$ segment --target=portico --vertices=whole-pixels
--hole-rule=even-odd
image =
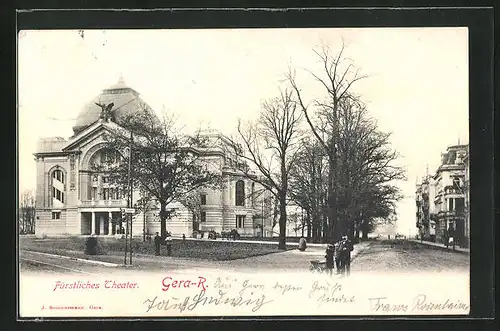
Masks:
[[[81,235],[113,235],[120,234],[124,233],[119,210],[113,211],[110,210],[104,211],[89,210],[91,211],[81,211]]]

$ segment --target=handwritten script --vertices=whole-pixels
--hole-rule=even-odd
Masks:
[[[395,313],[393,312],[414,313],[430,312],[434,313],[456,311],[460,311],[464,312],[469,310],[470,306],[466,303],[459,300],[453,300],[449,298],[442,300],[430,300],[426,294],[418,294],[407,302],[394,303],[389,297],[377,297],[369,298],[370,308],[371,311],[376,312]]]
[[[266,300],[265,294],[257,295],[256,297],[252,297],[252,295],[243,295],[231,296],[226,294],[228,293],[219,289],[218,294],[211,296],[206,295],[204,290],[193,296],[186,296],[182,298],[172,297],[165,299],[161,299],[157,296],[145,300],[143,303],[146,307],[146,313],[149,313],[153,311],[166,311],[173,310],[181,313],[187,310],[192,311],[202,306],[221,306],[244,307],[251,307],[251,312],[256,312],[265,305],[273,301],[274,300]]]

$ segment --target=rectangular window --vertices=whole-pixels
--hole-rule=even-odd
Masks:
[[[61,202],[64,203],[64,193],[61,193]]]
[[[55,198],[56,196],[56,191],[55,187],[52,187],[52,197]]]
[[[200,222],[202,223],[206,222],[206,212],[201,212],[200,217]]]
[[[59,212],[52,212],[52,219],[60,219],[61,213]]]
[[[455,199],[452,198],[448,199],[448,211],[452,212],[453,210],[454,212],[454,200]]]
[[[239,228],[244,228],[245,216],[246,215],[237,215],[236,218],[236,227]]]
[[[201,194],[201,205],[206,205],[206,194]]]
[[[56,191],[56,196],[57,200],[61,201],[61,191],[57,190]]]
[[[109,190],[108,188],[104,188],[103,191],[103,198],[104,200],[108,200],[110,198],[109,194]]]
[[[464,212],[465,207],[465,203],[464,198],[456,198],[455,205],[455,210],[459,213]]]

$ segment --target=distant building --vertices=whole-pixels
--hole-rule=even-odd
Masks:
[[[417,185],[416,196],[416,206],[417,210],[416,214],[417,220],[416,226],[419,230],[419,235],[432,241],[435,241],[436,233],[436,224],[435,219],[431,219],[431,215],[435,213],[434,203],[433,203],[435,195],[435,187],[433,184],[432,177],[428,174],[423,178],[421,183]]]
[[[470,243],[470,171],[469,154],[468,150],[464,158],[465,174],[464,179],[465,203],[465,207],[464,211],[465,215],[465,237],[466,247],[469,247]]]
[[[95,171],[93,165],[111,161],[118,162],[113,153],[108,150],[103,136],[107,131],[120,126],[121,121],[129,115],[140,110],[149,112],[150,116],[155,116],[153,110],[140,98],[139,93],[129,87],[121,79],[118,83],[106,89],[80,111],[73,129],[74,135],[67,140],[60,137],[43,138],[39,140],[35,154],[37,173],[36,200],[36,235],[88,235],[109,236],[124,234],[124,223],[121,219],[121,209],[127,206],[127,195],[115,185],[105,173]],[[233,157],[222,148],[215,147],[203,153],[205,161],[219,167],[224,183],[223,190],[199,190],[201,203],[199,219],[194,218],[191,211],[179,202],[172,203],[167,208],[176,210],[175,216],[167,221],[167,230],[174,234],[190,236],[194,230],[208,231],[213,230],[218,232],[236,229],[242,236],[271,235],[272,223],[268,210],[272,205],[266,192],[260,195],[253,194],[262,187],[253,180],[244,177]],[[160,231],[158,203],[153,200],[148,202],[145,214],[139,213],[133,216],[133,235],[142,236],[144,226],[146,234],[153,234]],[[112,118],[104,118],[100,107],[95,103],[106,104],[114,103]],[[227,143],[227,139],[222,135],[212,132],[205,135],[220,145]],[[138,204],[141,193],[135,190],[133,204]]]
[[[416,216],[417,221],[416,225],[424,239],[440,242],[444,242],[447,238],[449,229],[453,229],[455,240],[462,246],[468,246],[469,240],[469,213],[466,207],[469,195],[468,190],[468,173],[466,178],[466,174],[468,171],[468,145],[456,145],[448,147],[446,152],[442,154],[441,164],[432,176],[428,174],[416,186],[416,205],[417,209]]]

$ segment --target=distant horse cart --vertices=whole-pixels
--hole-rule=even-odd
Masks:
[[[193,231],[193,238],[196,238],[201,239],[206,238],[210,239],[215,240],[220,237],[220,234],[213,230],[207,231],[206,231],[197,230]]]
[[[222,231],[221,233],[221,237],[222,239],[231,240],[236,240],[240,239],[240,236],[236,229],[234,229],[230,231]]]

